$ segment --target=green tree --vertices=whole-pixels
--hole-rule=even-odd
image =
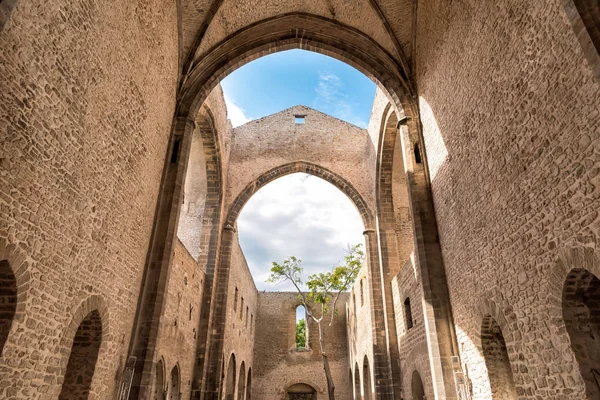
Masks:
[[[299,348],[305,348],[306,346],[306,323],[305,319],[301,319],[297,322],[296,327],[296,347]]]
[[[326,350],[325,325],[328,321],[327,326],[331,326],[336,314],[336,305],[341,293],[348,290],[356,278],[362,266],[364,259],[364,254],[361,243],[348,248],[348,252],[344,259],[344,265],[334,267],[331,271],[310,275],[306,284],[309,290],[307,294],[301,291],[300,287],[303,283],[302,276],[303,272],[302,261],[294,256],[291,256],[280,264],[276,262],[272,262],[271,272],[267,282],[278,283],[290,280],[294,285],[305,308],[307,318],[311,319],[317,324],[319,332],[319,341],[321,353],[328,389],[329,400],[335,400],[335,386],[331,374]]]

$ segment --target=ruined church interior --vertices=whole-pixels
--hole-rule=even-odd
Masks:
[[[0,0],[0,399],[65,400],[93,399],[140,400],[332,400],[323,360],[327,359],[337,400],[600,400],[600,3],[596,0],[461,0],[69,0]],[[290,176],[312,177],[335,189],[351,205],[365,257],[353,283],[329,309],[326,358],[316,321],[309,318],[297,290],[263,290],[244,244],[244,212],[261,191]],[[374,85],[363,125],[324,112],[312,104],[296,104],[234,126],[224,81],[252,63],[292,51],[314,54],[345,64]],[[298,338],[298,312],[305,312],[301,345]]]

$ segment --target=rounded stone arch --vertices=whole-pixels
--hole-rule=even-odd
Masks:
[[[30,264],[26,256],[19,251],[16,246],[10,245],[3,240],[0,240],[0,269],[1,279],[0,284],[3,289],[7,286],[8,292],[6,293],[10,299],[9,310],[3,310],[3,314],[12,314],[6,317],[6,321],[0,321],[0,359],[4,354],[4,349],[16,327],[24,321],[25,316],[26,304],[29,294],[31,276],[30,269]],[[2,305],[7,306],[6,302]]]
[[[374,225],[374,220],[372,211],[363,197],[354,186],[341,176],[327,169],[316,164],[304,161],[295,161],[272,169],[262,174],[246,186],[237,196],[230,206],[224,224],[226,226],[234,226],[244,206],[248,201],[257,191],[271,182],[284,176],[299,172],[308,174],[322,179],[333,185],[345,194],[355,206],[361,216],[365,229],[371,229]]]
[[[75,307],[69,308],[74,310],[71,316],[69,324],[63,334],[56,353],[61,354],[62,357],[59,363],[60,367],[58,370],[55,366],[48,366],[47,373],[56,376],[56,393],[61,392],[65,378],[75,339],[78,331],[83,322],[91,316],[99,321],[101,332],[100,341],[96,359],[93,368],[93,378],[90,384],[89,398],[93,399],[100,398],[100,396],[108,391],[106,375],[108,371],[107,366],[102,364],[104,356],[113,340],[109,310],[108,306],[102,296],[98,295],[89,295]]]
[[[354,378],[353,382],[354,394],[354,399],[357,400],[361,398],[361,386],[362,388],[361,381],[361,374],[358,363],[356,362],[355,361],[354,372]]]
[[[373,390],[373,374],[371,370],[371,364],[367,355],[363,356],[362,371],[362,378],[363,394],[362,398],[366,400],[374,400],[375,398]]]
[[[248,367],[247,377],[246,388],[246,395],[245,400],[251,400],[252,388],[252,368],[250,367]]]
[[[511,310],[510,306],[501,294],[494,290],[488,292],[478,304],[474,321],[475,326],[474,333],[474,343],[477,350],[483,358],[483,362],[487,371],[487,384],[490,389],[489,398],[508,399],[518,396],[513,372],[518,370],[516,366],[518,356],[513,353],[515,338],[512,327],[507,318],[504,310]],[[504,299],[497,301],[494,299]],[[506,395],[510,397],[501,397]]]
[[[228,361],[225,367],[226,367],[225,381],[223,385],[223,393],[222,400],[233,400],[235,396],[235,388],[237,380],[237,370],[236,357],[234,353],[231,353]]]
[[[426,342],[422,342],[412,347],[403,357],[405,361],[403,364],[402,375],[402,379],[401,379],[403,391],[406,393],[412,393],[412,376],[415,371],[419,374],[424,390],[424,394],[427,399],[434,398],[433,384],[431,378],[431,367],[429,357],[429,350]]]
[[[303,384],[311,387],[318,393],[326,393],[327,389],[323,386],[319,385],[311,379],[307,377],[303,377],[301,380],[297,379],[291,380],[286,381],[281,387],[282,393],[286,394],[288,389],[293,386],[299,384]]]
[[[575,247],[558,249],[558,258],[550,272],[547,295],[548,313],[551,323],[551,336],[565,339],[553,341],[553,353],[572,355],[564,363],[569,365],[571,372],[570,377],[576,384],[568,388],[575,391],[569,395],[580,398],[587,398],[589,389],[587,384],[591,379],[588,372],[582,368],[578,355],[573,346],[574,339],[570,331],[569,317],[565,312],[567,289],[577,275],[590,275],[600,279],[600,251],[590,248]]]
[[[169,395],[168,400],[179,400],[181,396],[181,371],[180,366],[178,361],[171,370],[170,374],[168,394]]]

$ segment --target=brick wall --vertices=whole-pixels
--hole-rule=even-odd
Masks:
[[[174,108],[177,73],[177,11],[174,3],[156,0],[138,3],[116,2],[22,0],[13,10],[0,35],[0,184],[0,259],[6,259],[26,281],[20,290],[25,297],[20,316],[13,326],[0,361],[0,375],[7,378],[0,387],[1,398],[57,398],[70,353],[70,344],[83,317],[102,304],[102,340],[90,398],[112,396],[125,362],[148,246]]]
[[[258,296],[258,313],[254,352],[255,371],[253,377],[252,398],[264,400],[278,400],[283,398],[287,388],[294,384],[303,383],[311,386],[317,390],[318,398],[327,398],[327,386],[320,353],[318,330],[316,323],[312,320],[308,322],[308,343],[310,351],[297,351],[295,341],[296,307],[302,303],[296,292],[260,292]],[[336,399],[352,399],[352,388],[349,376],[348,350],[345,304],[348,294],[342,294],[336,308],[338,312],[333,324],[326,332],[326,350],[329,357],[330,368],[335,386]]]
[[[440,0],[419,4],[417,39],[417,80],[421,113],[440,237],[448,281],[461,358],[473,386],[475,399],[484,399],[489,389],[480,347],[482,319],[489,314],[498,322],[505,340],[519,398],[584,398],[583,385],[556,300],[561,298],[566,271],[576,267],[588,268],[594,264],[572,256],[598,250],[598,223],[600,124],[598,109],[600,86],[573,30],[561,2],[502,1],[491,4],[477,1],[454,2]]]

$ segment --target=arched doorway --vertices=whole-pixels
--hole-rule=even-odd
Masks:
[[[171,384],[169,392],[169,400],[179,400],[180,398],[181,393],[180,386],[180,377],[179,368],[176,364],[171,371]]]
[[[581,375],[585,383],[587,398],[592,399],[600,398],[600,279],[585,269],[573,269],[567,276],[564,284],[562,297],[563,317],[571,343],[571,347],[575,355]]]
[[[238,391],[237,400],[244,400],[244,396],[246,391],[246,379],[245,364],[243,361],[241,364],[239,377],[238,380]]]
[[[424,400],[425,396],[423,384],[419,373],[416,370],[412,372],[411,385],[412,400]]]
[[[303,383],[297,383],[287,388],[285,400],[317,400],[317,393],[315,389],[311,386],[307,384]]]
[[[8,338],[15,314],[17,302],[17,281],[8,261],[4,260],[0,262],[0,355],[2,355],[5,344]]]
[[[487,369],[491,392],[491,398],[494,400],[517,400],[517,394],[513,379],[513,375],[503,334],[501,329],[495,319],[488,315],[483,320],[481,338],[482,351],[484,356]]]
[[[156,364],[155,379],[154,400],[164,400],[165,384],[164,386],[165,372],[164,364],[162,358]]]
[[[95,370],[102,339],[102,325],[100,313],[96,310],[89,313],[81,322],[75,334],[59,399],[62,400],[83,399],[87,399],[89,395]]]
[[[359,363],[355,363],[354,372],[354,399],[356,400],[361,399],[361,389],[360,374],[360,370],[358,364]]]
[[[236,373],[236,363],[235,356],[233,353],[230,357],[228,364],[226,376],[225,377],[226,381],[224,391],[224,395],[223,400],[234,400],[235,393]]]
[[[248,370],[248,374],[246,388],[246,399],[244,400],[251,400],[252,384],[252,371],[250,367]]]
[[[363,399],[366,400],[371,400],[372,398],[372,389],[370,369],[369,361],[367,356],[365,355],[363,363]]]

